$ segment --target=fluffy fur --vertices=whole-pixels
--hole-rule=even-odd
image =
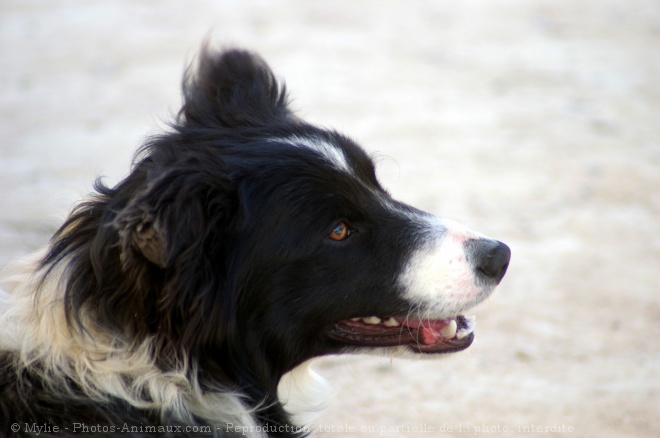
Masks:
[[[312,357],[349,352],[370,352],[416,356],[458,351],[472,343],[472,322],[458,314],[484,299],[501,280],[509,260],[509,249],[503,244],[393,200],[377,181],[372,162],[360,147],[343,135],[306,124],[289,111],[286,92],[260,57],[237,49],[218,53],[204,49],[195,70],[189,70],[183,83],[184,103],[171,130],[147,142],[138,153],[131,173],[112,189],[97,181],[95,193],[76,207],[52,239],[46,251],[14,267],[3,276],[0,298],[0,432],[22,435],[50,432],[63,436],[84,433],[113,436],[122,431],[135,436],[220,436],[237,434],[292,436],[308,431],[292,421],[288,391],[302,382],[299,371]]]

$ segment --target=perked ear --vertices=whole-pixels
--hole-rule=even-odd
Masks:
[[[288,108],[285,87],[279,85],[268,65],[261,57],[251,52],[233,49],[222,52],[213,52],[205,45],[198,58],[197,67],[193,72],[189,66],[183,81],[184,104],[179,114],[189,123],[210,126],[238,127],[263,126],[274,121],[294,120],[295,118]]]
[[[171,169],[149,183],[145,189],[130,200],[114,219],[113,225],[118,232],[122,263],[125,269],[137,258],[143,258],[163,269],[171,267],[184,255],[190,259],[197,258],[204,249],[204,244],[218,226],[220,221],[229,216],[229,181],[218,175],[206,177],[198,172],[192,173],[185,169]]]

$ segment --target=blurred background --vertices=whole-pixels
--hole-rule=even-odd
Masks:
[[[206,37],[217,46],[240,46],[260,52],[288,86],[298,113],[309,121],[341,130],[362,144],[378,163],[381,181],[399,199],[436,214],[457,219],[512,246],[512,265],[498,292],[477,309],[476,341],[469,350],[442,360],[415,361],[355,356],[322,359],[316,369],[334,386],[335,394],[319,421],[318,436],[509,436],[527,432],[586,437],[660,437],[660,301],[657,294],[660,272],[660,4],[655,0],[615,0],[363,1],[190,1],[2,0],[0,10],[0,266],[43,246],[75,201],[90,191],[94,179],[102,175],[110,185],[128,172],[133,152],[149,134],[157,133],[180,107],[180,76]]]

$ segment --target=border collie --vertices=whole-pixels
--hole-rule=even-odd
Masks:
[[[421,357],[465,350],[473,341],[474,318],[460,315],[489,296],[504,275],[511,255],[507,245],[393,199],[377,180],[371,158],[354,142],[343,134],[307,124],[290,111],[285,90],[259,55],[239,50],[216,52],[205,48],[183,80],[184,103],[169,131],[151,139],[138,151],[131,174],[112,188],[96,182],[95,193],[75,207],[43,253],[4,274],[0,300],[0,434],[115,435],[124,431],[136,436],[302,435],[310,430],[294,422],[290,404],[277,394],[283,376],[314,358],[330,354],[359,353]]]

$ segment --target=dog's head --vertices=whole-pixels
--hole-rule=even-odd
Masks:
[[[158,336],[206,363],[215,364],[230,376],[234,367],[250,368],[254,374],[281,374],[310,357],[341,352],[374,352],[416,354],[444,353],[462,350],[473,342],[474,319],[460,315],[489,296],[506,272],[510,255],[508,246],[393,199],[377,180],[372,160],[356,143],[341,134],[306,124],[288,110],[286,94],[262,59],[253,54],[237,50],[216,54],[206,51],[200,57],[197,70],[188,74],[184,84],[185,101],[174,130],[146,144],[132,174],[115,188],[107,191],[108,205],[105,222],[111,225],[97,242],[97,251],[116,256],[125,284],[106,293],[103,316],[116,326],[133,326],[132,333]]]

